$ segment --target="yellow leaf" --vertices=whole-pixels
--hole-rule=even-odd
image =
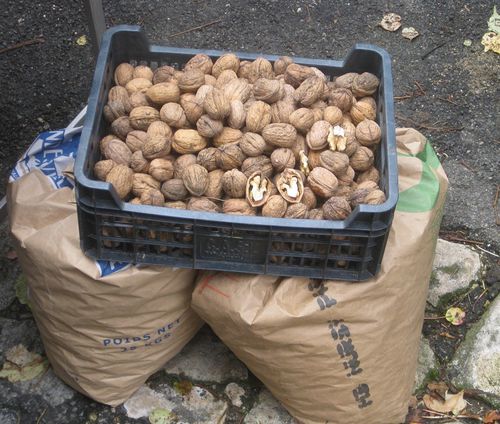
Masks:
[[[481,43],[484,47],[484,51],[486,52],[490,50],[498,54],[500,54],[500,35],[495,33],[496,32],[488,32],[483,35]]]
[[[465,317],[465,312],[461,309],[457,307],[450,307],[446,312],[445,316],[446,320],[456,326],[463,324]]]

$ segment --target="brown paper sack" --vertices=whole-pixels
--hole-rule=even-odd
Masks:
[[[400,195],[380,272],[377,277],[365,282],[317,281],[301,278],[279,278],[271,276],[213,273],[201,275],[193,295],[193,307],[217,334],[282,403],[295,418],[304,423],[357,424],[390,424],[404,421],[414,381],[418,348],[433,257],[448,183],[446,176],[430,145],[422,135],[414,130],[400,129],[397,134]]]
[[[148,266],[140,268],[131,266],[102,278],[95,261],[85,256],[80,249],[76,209],[73,191],[68,188],[55,189],[40,171],[34,170],[9,186],[8,199],[11,231],[16,243],[19,260],[28,283],[29,300],[50,362],[58,376],[75,389],[100,402],[115,406],[123,402],[144,383],[146,379],[180,351],[201,327],[201,320],[190,308],[190,298],[196,276],[195,270]]]

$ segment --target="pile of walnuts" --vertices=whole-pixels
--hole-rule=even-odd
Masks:
[[[343,220],[360,204],[382,204],[385,200],[384,192],[378,187],[379,173],[374,166],[374,153],[381,138],[381,130],[376,121],[376,103],[374,97],[379,85],[378,77],[370,73],[347,73],[331,81],[317,68],[295,64],[290,57],[281,57],[273,63],[263,58],[243,62],[233,54],[225,54],[214,62],[207,55],[197,54],[185,64],[183,72],[167,65],[154,70],[147,66],[122,63],[116,69],[114,75],[116,85],[110,89],[103,115],[110,122],[111,134],[99,141],[103,159],[95,164],[94,177],[112,184],[121,198],[132,203],[201,211],[274,217]]]

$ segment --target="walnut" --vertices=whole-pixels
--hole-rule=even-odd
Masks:
[[[379,79],[375,75],[368,72],[363,73],[358,75],[353,79],[352,84],[352,92],[355,97],[360,97],[369,96],[375,93],[379,85]]]
[[[107,159],[113,160],[116,164],[121,165],[129,165],[132,153],[125,143],[123,141],[116,139],[112,139],[105,145],[104,150],[104,157]]]
[[[210,74],[212,70],[213,65],[213,61],[208,55],[199,53],[194,56],[185,64],[184,69],[186,71],[193,69],[197,69],[201,70],[205,74]]]
[[[342,197],[349,198],[352,194],[354,190],[354,189],[352,185],[343,185],[342,186],[341,181],[339,178],[339,184],[337,188],[335,189],[334,194],[335,197]]]
[[[273,66],[274,72],[276,75],[280,75],[285,73],[287,66],[293,63],[293,59],[287,56],[281,56],[275,61]]]
[[[259,78],[263,78],[272,79],[274,76],[273,68],[271,63],[268,60],[261,57],[259,57],[251,63],[248,78],[251,84],[252,83],[256,82]]]
[[[221,120],[228,116],[230,112],[230,102],[226,97],[223,91],[216,88],[211,89],[213,90],[208,91],[203,102],[204,109],[209,116],[213,119],[217,120]]]
[[[281,147],[291,147],[294,143],[296,139],[297,135],[296,129],[292,125],[284,123],[273,123],[265,126],[262,131],[262,136],[266,142],[274,146]]]
[[[212,141],[215,147],[220,147],[231,144],[236,144],[240,141],[243,136],[243,134],[240,130],[229,127],[224,127],[220,134],[214,137]]]
[[[316,167],[317,167],[321,166],[320,159],[320,154],[325,150],[321,150],[313,151],[315,150],[310,150],[307,155],[307,158],[308,166],[310,170]]]
[[[262,209],[262,216],[271,217],[275,217],[280,218],[284,216],[286,212],[288,205],[287,201],[280,195],[271,195],[263,206]]]
[[[126,86],[127,83],[133,79],[133,74],[134,68],[131,64],[127,63],[122,63],[116,67],[114,74],[114,80],[117,85],[122,86]]]
[[[310,187],[305,187],[301,201],[304,205],[306,205],[309,210],[310,210],[315,208],[317,204],[317,200],[315,195],[313,191],[312,191]]]
[[[145,159],[141,150],[138,150],[132,154],[129,165],[132,170],[136,173],[147,173],[149,170],[149,160]]]
[[[167,201],[169,202],[165,202],[164,206],[169,208],[178,209],[187,209],[187,206],[184,202],[180,201]]]
[[[244,103],[249,99],[252,92],[251,86],[249,84],[246,80],[240,78],[238,79],[233,79],[226,83],[222,89],[226,97],[230,102],[234,100],[238,100]]]
[[[240,62],[240,65],[237,74],[240,79],[249,79],[250,73],[251,64],[252,62],[245,60]]]
[[[147,133],[148,139],[159,137],[171,138],[172,136],[172,131],[169,126],[164,122],[159,120],[151,123],[147,130]]]
[[[203,107],[203,104],[205,100],[207,94],[214,89],[214,87],[210,85],[205,84],[199,88],[195,96],[196,102]]]
[[[172,143],[170,137],[160,136],[152,136],[148,135],[148,138],[146,142],[142,147],[142,151],[143,155],[146,159],[151,160],[157,158],[163,158],[169,154],[171,150]]]
[[[155,121],[160,119],[159,111],[154,108],[149,106],[140,106],[131,110],[129,117],[130,125],[135,129],[142,130],[146,131],[150,124]]]
[[[108,135],[104,137],[99,141],[99,149],[102,155],[104,155],[104,151],[107,144],[112,140],[118,138],[114,135]]]
[[[99,180],[106,181],[106,178],[108,174],[116,164],[113,160],[107,159],[109,160],[101,160],[97,162],[94,166],[94,174]]]
[[[148,88],[145,94],[148,100],[153,103],[157,105],[162,105],[169,102],[173,102],[177,103],[180,98],[180,90],[176,82],[166,82],[153,85],[152,87]]]
[[[186,199],[189,193],[183,183],[182,179],[176,179],[172,179],[165,182],[161,185],[161,191],[165,198],[172,201],[177,201],[181,200]]]
[[[327,106],[323,111],[323,119],[328,122],[333,126],[341,124],[343,115],[341,110],[336,106]]]
[[[289,117],[289,123],[295,127],[299,131],[305,134],[309,131],[313,124],[314,124],[315,120],[314,112],[310,109],[306,108],[299,108],[292,112]]]
[[[217,78],[216,82],[215,87],[223,90],[224,86],[233,80],[237,80],[238,79],[237,75],[233,70],[229,69],[222,71],[220,75]]]
[[[347,186],[351,185],[354,179],[355,173],[354,169],[350,166],[349,165],[345,173],[341,174],[340,173],[337,177],[339,185],[347,185]]]
[[[205,85],[214,86],[215,86],[217,80],[213,75],[205,74]]]
[[[295,101],[307,107],[312,105],[319,100],[320,100],[324,92],[325,82],[323,78],[316,76],[311,76],[304,80],[300,85],[295,91],[294,96]]]
[[[354,171],[365,171],[369,169],[373,164],[374,160],[374,156],[372,151],[368,147],[360,146],[356,151],[350,158],[350,164]]]
[[[308,219],[315,220],[323,220],[324,218],[322,209],[318,208],[314,209],[313,209],[308,212]]]
[[[384,192],[380,190],[373,190],[365,197],[364,202],[368,204],[375,205],[381,204],[385,202],[386,198]]]
[[[245,155],[253,157],[262,155],[266,147],[266,143],[262,136],[256,133],[247,132],[243,134],[243,135],[239,143],[240,148]]]
[[[111,130],[116,136],[122,140],[125,140],[129,132],[131,132],[134,128],[131,126],[129,117],[125,116],[123,116],[118,118],[111,123]]]
[[[139,173],[135,173],[133,176],[132,186],[131,189],[134,196],[140,197],[145,190],[152,189],[160,189],[161,183],[148,174]]]
[[[265,126],[271,123],[272,116],[271,115],[271,106],[264,102],[260,101],[256,101],[247,109],[246,120],[246,126],[249,131],[256,133],[261,133]]]
[[[315,122],[324,120],[323,117],[323,109],[319,108],[312,108],[311,111],[312,111],[314,116],[314,120]]]
[[[206,212],[216,213],[220,212],[220,207],[208,198],[204,197],[194,197],[189,200],[187,205],[187,209],[195,211]]]
[[[222,195],[222,178],[225,172],[219,169],[216,169],[208,173],[208,187],[205,193],[205,197],[213,199],[221,199]]]
[[[194,164],[189,166],[183,171],[182,176],[182,180],[186,188],[192,195],[197,196],[202,196],[205,192],[208,187],[208,172],[202,165]]]
[[[295,156],[292,150],[288,148],[279,148],[274,150],[270,157],[272,165],[276,172],[282,172],[286,168],[295,168]]]
[[[239,146],[235,144],[227,144],[219,147],[219,153],[216,157],[216,163],[219,168],[226,171],[231,169],[238,168],[241,166],[246,157]]]
[[[283,97],[284,93],[282,84],[278,80],[274,80],[265,78],[259,78],[254,82],[253,87],[253,93],[256,100],[260,100],[270,104],[275,103]]]
[[[132,109],[136,107],[143,106],[149,106],[150,104],[145,94],[145,93],[140,92],[136,92],[132,94],[131,94],[129,98],[129,102],[131,106]]]
[[[372,181],[378,184],[380,179],[379,171],[373,166],[368,169],[358,174],[356,181],[358,184],[362,183],[366,181]]]
[[[156,85],[160,83],[169,82],[173,79],[174,79],[174,75],[175,69],[170,66],[166,65],[156,69],[153,74],[153,84]]]
[[[248,178],[252,174],[260,170],[265,177],[271,177],[273,173],[273,169],[271,161],[267,156],[262,155],[255,157],[250,157],[244,160],[241,166],[242,171]]]
[[[309,131],[306,136],[306,140],[307,144],[311,150],[320,150],[328,146],[328,137],[332,128],[329,122],[321,120],[314,123]]]
[[[196,162],[200,165],[204,167],[210,172],[217,168],[217,163],[216,159],[219,153],[218,149],[213,147],[209,147],[202,150],[198,153]]]
[[[221,56],[217,59],[212,68],[212,75],[217,78],[221,73],[223,71],[227,69],[231,69],[235,72],[239,72],[238,71],[240,65],[240,61],[238,57],[232,53],[228,53]]]
[[[241,198],[245,197],[247,178],[242,172],[237,169],[232,169],[225,172],[223,176],[221,181],[223,190],[226,195],[231,198]]]
[[[247,215],[256,216],[256,209],[249,204],[246,199],[241,199],[231,198],[233,199],[228,199],[224,201],[223,206],[223,213],[237,215]]]
[[[145,78],[134,78],[128,82],[125,86],[126,89],[129,95],[133,94],[132,93],[140,91],[141,92],[145,92],[152,86],[152,82],[149,80]]]
[[[276,183],[277,189],[281,196],[290,203],[297,203],[301,201],[304,191],[303,179],[299,172],[295,169],[287,168],[280,174],[276,178]]]
[[[174,134],[173,138],[172,147],[177,153],[182,154],[194,153],[198,152],[206,147],[207,143],[207,139],[199,134],[198,131],[190,129],[178,129]]]
[[[196,123],[197,130],[200,135],[207,138],[212,138],[218,135],[222,132],[223,128],[223,122],[219,120],[214,120],[208,115],[202,115]]]
[[[195,125],[200,117],[202,116],[204,112],[203,108],[196,100],[196,96],[191,93],[186,93],[181,96],[180,100],[180,104],[183,109],[186,116],[190,124]]]
[[[328,198],[332,196],[335,190],[338,185],[338,181],[336,177],[333,173],[326,169],[322,167],[314,167],[307,178],[307,183],[314,193],[320,197],[324,198]]]
[[[355,133],[356,138],[361,145],[369,147],[373,146],[379,143],[381,139],[381,130],[378,124],[374,120],[365,119],[358,124],[356,128]]]
[[[149,66],[145,65],[137,65],[134,69],[133,73],[133,77],[136,78],[144,78],[149,80],[152,81],[153,77],[153,72],[151,68]]]
[[[321,166],[327,169],[333,173],[337,176],[345,173],[349,165],[349,158],[346,154],[336,151],[326,150],[320,154],[320,162]]]
[[[308,217],[308,210],[307,206],[302,203],[300,203],[290,204],[284,216],[284,218],[300,219],[307,219]]]
[[[352,211],[348,201],[342,197],[332,197],[327,200],[323,206],[323,215],[325,219],[334,220],[344,220],[349,216]]]
[[[334,82],[335,87],[338,88],[343,88],[351,90],[352,88],[353,81],[359,74],[354,72],[350,72],[337,77]]]
[[[188,128],[189,124],[185,113],[183,108],[179,104],[170,102],[163,105],[160,111],[160,119],[165,122],[171,127],[176,128]]]
[[[251,206],[254,207],[262,206],[267,200],[271,194],[270,187],[272,182],[262,172],[258,171],[253,173],[248,177],[245,190],[246,199]]]
[[[106,182],[110,183],[114,188],[120,199],[125,199],[129,194],[132,188],[132,184],[134,175],[133,171],[125,165],[117,164],[108,173],[106,177]]]
[[[175,160],[174,165],[174,178],[178,179],[182,179],[182,174],[187,167],[193,164],[197,164],[197,159],[195,155],[193,154],[185,154],[180,156]]]
[[[141,194],[140,199],[140,203],[144,205],[160,206],[164,206],[165,200],[165,199],[161,191],[156,189],[147,189]]]
[[[288,99],[284,99],[276,102],[271,105],[271,123],[290,123],[290,115],[296,110],[294,102]]]
[[[126,141],[125,139],[126,144],[132,152],[140,151],[147,140],[147,133],[143,131],[137,130],[133,130],[127,134]]]
[[[296,162],[299,162],[301,158],[301,153],[302,151],[305,156],[308,151],[309,150],[304,137],[302,135],[298,134],[294,143],[291,147],[290,147],[294,154],[296,159]]]
[[[360,144],[357,140],[349,138],[348,138],[346,142],[346,149],[342,152],[346,154],[350,157],[356,152],[360,145]]]
[[[309,67],[293,63],[290,63],[287,67],[284,73],[284,79],[287,84],[289,84],[295,88],[299,87],[301,83],[309,77],[314,76],[315,74],[314,70]]]
[[[191,68],[193,69],[188,69],[184,71],[182,75],[178,81],[178,86],[182,92],[196,93],[199,87],[205,84],[205,74],[201,69]]]
[[[353,96],[350,90],[343,88],[338,88],[330,91],[328,97],[328,101],[329,105],[333,106],[337,106],[342,112],[346,112],[350,110],[353,102]]]
[[[376,112],[369,103],[365,102],[357,102],[352,105],[350,112],[351,117],[354,125],[358,125],[362,121],[366,119],[373,120],[376,118]]]
[[[230,113],[227,122],[229,126],[235,129],[240,129],[245,125],[246,117],[246,112],[243,103],[239,100],[233,100],[230,104]]]
[[[375,184],[375,188],[367,187],[358,187],[349,195],[348,199],[352,208],[354,208],[360,204],[365,203],[365,199],[368,194],[376,189],[376,185]]]
[[[149,174],[158,181],[163,182],[173,178],[174,172],[173,162],[162,158],[158,158],[151,161],[149,165]]]

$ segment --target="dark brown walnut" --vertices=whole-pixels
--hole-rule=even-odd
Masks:
[[[202,166],[206,168],[210,172],[217,168],[217,163],[216,159],[219,153],[218,149],[213,147],[209,147],[200,151],[197,156],[197,163]]]
[[[290,203],[296,203],[300,202],[303,196],[304,192],[304,187],[302,175],[296,169],[286,168],[283,172],[276,176],[276,186],[279,193],[282,197]]]
[[[328,122],[332,125],[339,125],[342,121],[343,115],[341,110],[336,106],[327,106],[323,111],[323,120],[327,121]]]
[[[338,180],[339,186],[350,186],[353,182],[355,176],[355,172],[353,168],[349,166],[344,174],[339,174],[337,178]]]
[[[174,178],[178,179],[182,179],[182,174],[187,167],[193,164],[197,164],[197,157],[193,154],[186,154],[179,156],[174,162]]]
[[[227,120],[227,123],[231,128],[238,129],[242,128],[245,124],[246,120],[246,111],[243,104],[240,100],[233,100],[230,104],[231,106],[230,113]]]
[[[108,174],[116,164],[113,160],[108,159],[106,160],[102,160],[97,162],[94,166],[94,174],[96,178],[100,180],[105,181]]]
[[[130,110],[128,110],[125,104],[120,101],[116,100],[114,101],[110,101],[105,105],[103,110],[103,114],[105,118],[108,122],[112,122],[116,119],[123,116],[127,116]],[[127,103],[130,107],[130,103],[127,96]],[[118,88],[117,86],[113,88]]]
[[[190,210],[203,212],[218,213],[220,212],[220,207],[215,203],[209,199],[205,197],[194,197],[189,200],[187,205],[187,209]]]
[[[352,88],[353,81],[358,75],[358,73],[351,72],[342,75],[338,77],[334,80],[334,84],[335,88],[343,88],[351,90]]]
[[[317,208],[310,210],[308,213],[308,219],[315,220],[323,220],[324,218],[322,209],[318,208]]]
[[[296,129],[292,125],[284,123],[274,123],[265,126],[262,131],[262,136],[267,143],[277,147],[291,147],[294,143],[296,139],[297,135]]]
[[[262,155],[266,147],[266,143],[260,134],[255,133],[251,132],[247,132],[243,134],[243,135],[239,143],[239,145],[244,154],[247,156],[253,157]]]
[[[173,178],[174,170],[173,163],[169,160],[167,160],[162,158],[158,158],[151,161],[149,165],[149,174],[158,181],[163,182]]]
[[[116,67],[114,74],[114,80],[117,85],[121,86],[125,86],[128,82],[132,80],[133,78],[134,67],[131,64],[127,63],[122,63]]]
[[[307,219],[308,217],[308,210],[307,206],[301,203],[296,203],[288,206],[287,210],[283,218],[300,219]]]
[[[314,76],[315,74],[314,70],[309,67],[293,63],[290,63],[287,67],[284,73],[284,81],[289,84],[295,88],[299,87],[301,83],[309,77]]]
[[[186,93],[181,96],[180,100],[180,104],[183,109],[186,116],[188,120],[191,125],[196,125],[199,118],[203,115],[204,111],[203,107],[196,100],[196,96],[191,93]]]
[[[196,123],[197,130],[200,135],[207,138],[212,138],[216,136],[221,133],[224,127],[222,121],[213,119],[208,115],[202,115]]]
[[[335,189],[334,194],[335,197],[342,197],[349,198],[353,192],[354,190],[352,185],[341,185],[340,182],[341,182],[339,179],[339,186]]]
[[[356,151],[350,158],[350,165],[354,170],[359,172],[368,170],[372,166],[374,161],[374,157],[373,153],[368,147],[360,146]]]
[[[149,169],[149,164],[150,162],[146,159],[145,159],[141,150],[137,150],[139,151],[134,152],[131,157],[129,167],[136,173],[148,173]]]
[[[290,115],[294,112],[296,108],[294,103],[288,99],[284,99],[276,102],[271,105],[271,123],[289,123]]]
[[[315,208],[317,204],[317,199],[314,193],[311,189],[310,187],[305,187],[301,202],[302,203],[307,206],[308,209],[310,210]]]
[[[287,56],[281,56],[275,61],[273,66],[274,72],[276,75],[280,75],[284,74],[288,66],[292,63],[293,63],[293,59]]]
[[[321,166],[327,169],[333,173],[337,176],[345,173],[349,165],[349,156],[343,153],[329,150],[324,150],[320,155],[320,162]]]
[[[174,78],[174,74],[175,70],[173,67],[166,65],[156,69],[153,74],[153,84],[156,85],[160,83],[169,82]]]
[[[125,139],[126,144],[132,152],[140,151],[147,140],[147,133],[143,131],[137,130],[133,130],[127,134],[126,141]]]
[[[333,196],[334,192],[338,185],[338,181],[336,177],[333,173],[322,167],[316,167],[312,169],[307,179],[307,184],[317,196],[324,198],[328,198]]]
[[[212,70],[213,65],[213,61],[208,55],[199,53],[194,56],[185,64],[184,69],[186,71],[193,69],[197,69],[201,70],[205,74],[210,74]]]
[[[264,173],[258,171],[253,173],[248,177],[245,190],[245,197],[249,204],[253,207],[257,207],[261,206],[266,203],[271,194],[271,182],[269,178],[264,175]]]
[[[133,94],[135,92],[145,92],[152,86],[152,82],[149,80],[145,78],[134,78],[128,82],[125,86],[126,89],[129,95]]]
[[[321,120],[314,123],[309,131],[306,136],[306,142],[308,146],[311,150],[320,150],[326,148],[328,145],[328,137],[330,133],[332,127],[328,121]]]
[[[140,203],[144,205],[159,206],[164,206],[165,200],[163,195],[161,191],[156,189],[148,189],[143,192],[140,197]]]
[[[240,60],[235,54],[229,53],[221,56],[217,59],[212,68],[212,75],[217,78],[223,70],[230,69],[232,70],[237,73],[240,65]]]
[[[218,120],[222,120],[228,116],[230,112],[230,102],[225,95],[223,91],[218,89],[214,87],[214,88],[206,93],[205,98],[203,102],[203,107],[206,113],[213,119]]]
[[[178,102],[180,99],[180,90],[176,82],[170,81],[172,82],[168,82],[156,84],[149,88],[145,93],[148,100],[152,103],[159,106],[169,102]]]
[[[145,144],[143,145],[142,150],[143,155],[146,159],[150,160],[158,158],[164,158],[170,153],[172,144],[170,137],[160,136],[149,136]]]
[[[352,211],[348,201],[343,197],[332,197],[326,201],[322,208],[323,212],[324,219],[333,220],[344,220],[349,216]]]
[[[352,191],[352,192],[348,198],[349,201],[352,208],[354,208],[359,205],[365,203],[365,199],[367,195],[371,192],[375,190],[375,188],[359,188],[359,187]]]
[[[130,150],[124,142],[115,138],[106,143],[104,147],[104,157],[115,162],[114,163],[128,166],[129,165],[132,154]]]
[[[221,89],[228,83],[233,80],[234,80],[238,79],[237,74],[232,70],[227,69],[229,70],[226,70],[222,71],[218,78],[216,80],[215,87]]]
[[[257,133],[261,133],[265,126],[271,123],[272,116],[271,113],[271,106],[264,102],[260,101],[254,101],[251,105],[247,110],[246,119],[246,125],[247,129],[251,132]]]
[[[118,118],[111,123],[111,130],[116,136],[122,140],[126,140],[126,138],[129,132],[131,132],[134,128],[131,126],[129,117],[125,116],[123,116]]]
[[[304,80],[300,85],[295,91],[294,96],[295,101],[307,107],[312,105],[323,97],[324,92],[325,88],[325,82],[323,78],[316,76],[311,76]]]
[[[350,112],[350,115],[354,124],[357,125],[362,121],[366,119],[373,120],[376,118],[376,112],[369,103],[365,102],[357,102],[352,105]]]
[[[246,199],[241,199],[231,198],[233,199],[228,199],[224,201],[223,206],[223,210],[222,208],[223,213],[235,215],[247,215],[254,216],[257,214],[256,209],[249,204]]]
[[[178,81],[178,86],[182,92],[196,93],[199,87],[205,84],[205,74],[201,69],[191,68],[193,69],[188,69],[184,71],[182,75]]]
[[[358,75],[353,79],[352,84],[352,91],[355,97],[360,97],[369,96],[375,93],[379,85],[379,80],[374,74],[367,72]]]
[[[183,171],[182,176],[182,180],[186,188],[192,195],[197,196],[202,196],[205,192],[208,187],[208,172],[202,165],[194,164],[189,166]]]
[[[295,156],[292,150],[288,148],[278,148],[274,150],[270,157],[272,165],[276,172],[282,172],[286,168],[295,168]]]
[[[380,190],[373,190],[365,197],[364,202],[368,204],[376,205],[384,203],[386,199],[384,192]]]
[[[289,123],[295,127],[300,133],[306,134],[311,128],[315,122],[315,118],[314,113],[311,109],[305,108],[299,108],[292,112],[289,117]]]
[[[160,189],[161,183],[153,178],[151,175],[147,174],[139,173],[135,173],[133,176],[132,186],[131,190],[133,195],[139,198],[145,190],[152,189]]]
[[[226,171],[232,169],[241,167],[242,164],[246,157],[239,146],[235,144],[227,144],[220,147],[218,155],[216,155],[216,163],[219,168]]]
[[[149,80],[152,81],[153,77],[153,72],[152,70],[149,66],[145,65],[138,65],[134,68],[133,77],[136,78],[144,78]]]
[[[275,103],[283,97],[284,93],[282,84],[278,80],[263,78],[258,78],[253,85],[253,94],[255,99],[263,101],[269,104]]]
[[[208,187],[205,193],[205,197],[213,199],[222,199],[222,178],[225,172],[219,169],[214,170],[209,172],[208,177]]]
[[[353,101],[353,96],[350,90],[343,88],[338,88],[330,91],[328,98],[328,104],[332,106],[336,106],[343,112],[348,112],[351,108]]]
[[[380,143],[381,137],[381,130],[378,124],[374,120],[365,119],[359,123],[356,127],[355,134],[357,140],[361,145],[369,147],[373,146]]]
[[[241,167],[242,172],[248,177],[252,174],[258,171],[262,172],[265,177],[271,177],[273,173],[273,169],[271,161],[267,156],[262,155],[255,157],[250,157],[244,160]]]
[[[263,206],[262,209],[262,216],[280,218],[284,216],[288,207],[288,203],[286,201],[281,195],[277,194],[278,195],[271,195]]]
[[[220,147],[231,144],[235,144],[239,142],[243,136],[243,134],[240,130],[229,127],[224,127],[222,131],[218,135],[213,138],[212,142],[215,147]]]
[[[132,188],[132,183],[134,175],[133,171],[125,165],[118,164],[112,168],[109,172],[106,177],[106,182],[111,183],[121,200],[122,199],[125,199],[129,194]]]
[[[230,198],[241,198],[245,197],[246,190],[247,178],[242,172],[237,169],[232,169],[225,172],[222,178],[222,188],[225,194]]]
[[[182,154],[196,153],[203,149],[207,146],[207,139],[199,134],[198,131],[190,129],[178,129],[174,134],[173,138],[172,147],[177,153]]]
[[[179,201],[168,201],[163,205],[166,207],[176,209],[187,209],[187,206],[185,202]]]
[[[244,103],[250,98],[252,91],[250,84],[245,79],[240,78],[236,79],[232,79],[224,85],[222,89],[226,97],[230,102],[234,100],[238,100]]]
[[[263,78],[270,79],[274,78],[274,73],[272,65],[268,60],[261,57],[259,57],[253,61],[250,66],[248,78],[250,83],[255,83],[258,79]]]
[[[150,124],[155,121],[160,119],[160,115],[157,109],[149,106],[140,106],[131,110],[129,117],[130,125],[135,129],[146,131]]]
[[[310,170],[316,167],[317,167],[321,166],[320,159],[320,155],[324,150],[316,150],[318,151],[313,150],[309,150],[308,155],[307,154],[309,168]]]
[[[187,198],[189,194],[182,180],[175,178],[177,179],[172,179],[165,182],[161,185],[161,191],[167,200],[176,201],[183,200]]]
[[[358,184],[362,183],[366,181],[372,181],[378,184],[380,179],[379,171],[373,166],[368,169],[358,174],[356,181]]]
[[[166,123],[171,127],[176,128],[187,128],[190,126],[183,108],[177,103],[167,103],[161,107],[160,112],[160,119]]]

